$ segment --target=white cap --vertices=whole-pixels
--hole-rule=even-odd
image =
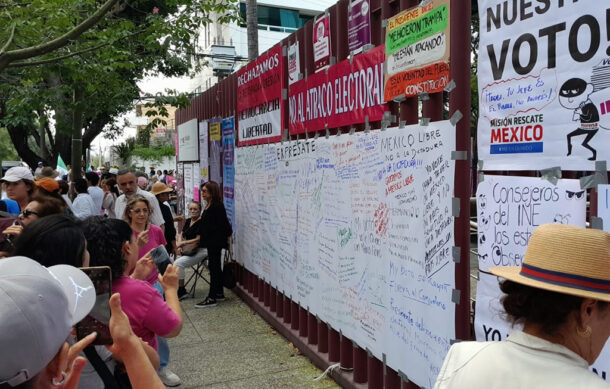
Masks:
[[[110,174],[114,174],[114,175],[118,174],[119,170],[118,168],[110,168],[109,171]]]
[[[21,166],[16,166],[7,170],[4,176],[0,181],[17,182],[24,179],[34,181],[34,178],[29,168]]]
[[[94,306],[96,295],[93,284],[86,274],[79,269],[68,265],[59,265],[46,268],[34,260],[24,257],[12,257],[0,260],[0,351],[0,384],[7,383],[12,387],[27,381],[43,370],[58,352],[63,343],[67,340],[73,326],[85,317]]]

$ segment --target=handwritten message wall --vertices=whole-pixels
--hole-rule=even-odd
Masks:
[[[475,323],[476,340],[503,340],[511,331],[511,327],[502,316],[503,310],[499,301],[502,294],[499,288],[497,278],[487,272],[491,266],[517,266],[521,265],[532,233],[537,226],[548,223],[556,223],[569,224],[584,227],[586,214],[586,192],[581,188],[578,180],[559,180],[556,186],[547,181],[537,177],[519,177],[486,175],[484,181],[479,184],[477,192],[478,254],[480,279],[477,287]]]
[[[232,226],[234,225],[234,161],[234,147],[235,143],[234,118],[230,117],[222,121],[222,137],[223,169],[223,184],[222,188],[223,192],[223,199],[227,215]]]
[[[208,125],[208,121],[200,121],[199,124],[199,164],[200,168],[199,174],[202,181],[207,182],[209,179],[209,153],[208,146],[209,140]]]
[[[454,169],[451,153],[455,148],[455,128],[446,120],[423,127],[415,126],[294,142],[236,149],[235,162],[235,214],[237,226],[235,256],[250,270],[363,347],[367,348],[380,360],[385,353],[388,365],[403,372],[413,381],[422,386],[431,388],[454,335],[455,310],[451,298],[454,285],[454,265],[451,254],[454,244],[451,200],[453,195]]]
[[[478,152],[486,170],[531,170],[533,165],[540,169],[558,166],[565,170],[594,170],[594,160],[610,160],[610,150],[607,146],[610,136],[610,52],[608,48],[610,9],[608,1],[533,1],[479,0],[480,40],[478,75],[479,99]]]

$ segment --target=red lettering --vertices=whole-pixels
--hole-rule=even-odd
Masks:
[[[492,129],[491,132],[491,142],[492,144],[497,142],[500,143],[502,142],[501,137],[501,130],[499,129]]]
[[[538,141],[542,140],[543,136],[543,129],[542,125],[536,124],[538,125],[534,126],[534,139]]]
[[[502,143],[505,143],[509,142],[509,136],[508,132],[509,128],[507,127],[503,128],[502,129]]]

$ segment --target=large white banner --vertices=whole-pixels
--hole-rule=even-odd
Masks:
[[[432,387],[455,332],[455,308],[452,299],[455,271],[451,253],[454,245],[452,207],[454,180],[454,165],[450,152],[455,149],[455,129],[447,120],[424,127],[415,126],[296,142],[235,149],[235,206],[237,229],[235,249],[236,258],[250,270],[354,341],[361,347],[366,347],[380,360],[385,352],[387,365],[405,373],[411,380],[424,387]]]
[[[194,199],[194,177],[193,164],[189,163],[184,163],[184,189],[185,207],[189,205],[187,204]]]
[[[197,119],[193,119],[177,126],[178,146],[178,159],[180,162],[191,161],[195,161],[199,160],[198,147],[199,143],[198,126]]]
[[[530,237],[537,226],[548,223],[560,223],[585,227],[586,207],[586,192],[580,188],[579,180],[567,179],[559,180],[556,186],[538,177],[493,176],[487,175],[479,185],[477,191],[478,257],[480,279],[477,286],[475,321],[475,332],[477,340],[504,340],[511,331],[511,325],[504,320],[500,299],[502,295],[497,278],[488,272],[490,267],[499,266],[521,266]]]
[[[601,185],[601,184],[597,186],[598,195],[597,208],[598,217],[602,219],[603,225],[603,230],[610,233],[610,185]]]
[[[504,0],[479,0],[480,36],[478,71],[479,102],[478,145],[479,159],[484,161],[484,170],[523,170],[540,169],[558,166],[565,170],[594,170],[594,160],[610,160],[610,87],[610,51],[608,47],[608,2],[590,1],[570,1],[508,2]]]

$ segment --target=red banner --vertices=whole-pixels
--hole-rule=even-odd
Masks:
[[[369,121],[377,121],[382,119],[384,112],[389,110],[383,101],[384,97],[384,83],[383,62],[385,61],[384,46],[379,46],[374,49],[355,56],[351,65],[349,60],[345,60],[329,68],[327,72],[317,73],[291,85],[289,89],[289,126],[290,134],[297,134],[324,129],[326,125],[330,128],[352,125],[365,122],[367,114]]]
[[[385,101],[389,101],[398,96],[402,96],[409,97],[416,96],[422,93],[433,93],[442,92],[449,82],[450,78],[450,71],[449,64],[439,62],[417,69],[410,70],[393,75],[388,77],[385,93]]]
[[[238,146],[280,141],[283,134],[284,112],[283,106],[282,91],[285,87],[284,78],[284,58],[282,54],[282,47],[278,44],[238,71],[237,90]]]

